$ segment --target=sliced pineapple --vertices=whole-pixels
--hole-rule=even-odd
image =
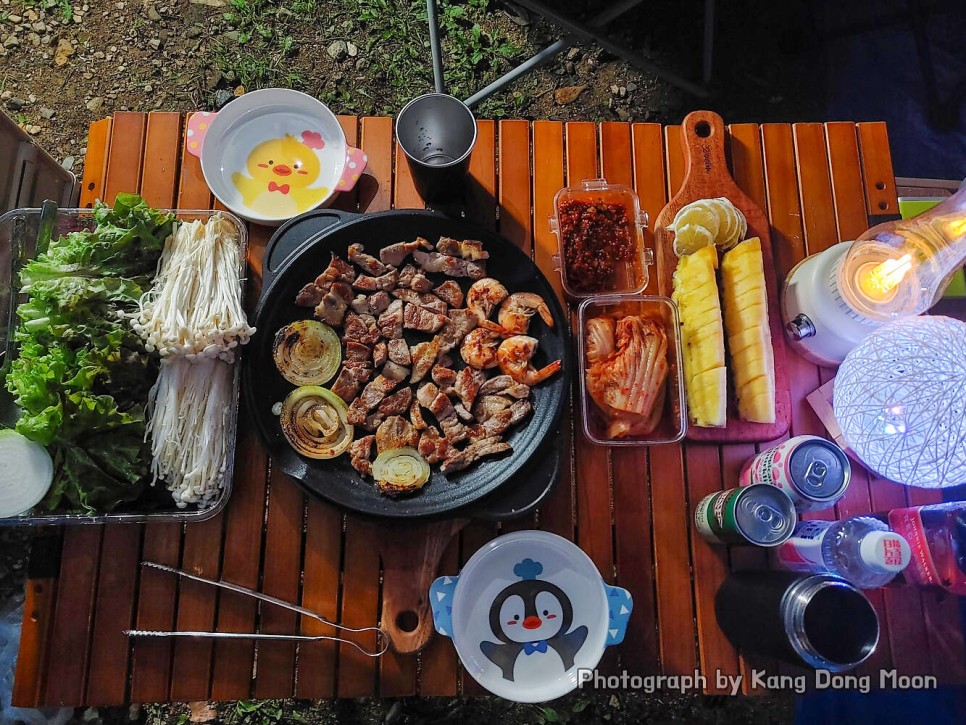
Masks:
[[[764,274],[760,240],[755,237],[742,242],[724,255],[721,266],[724,307],[724,321],[727,334],[739,414],[741,418],[752,422],[771,423],[775,422],[775,387],[774,360],[770,334]]]
[[[718,263],[716,246],[706,246],[680,259],[674,273],[672,298],[678,306],[681,319],[684,371],[690,421],[696,425],[706,427],[720,427],[726,424],[727,383],[721,310],[715,273]]]

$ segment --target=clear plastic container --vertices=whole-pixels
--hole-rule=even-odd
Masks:
[[[228,440],[225,483],[217,499],[207,509],[189,505],[183,509],[176,508],[173,498],[162,482],[150,487],[139,500],[103,514],[90,514],[66,511],[47,511],[39,506],[19,516],[0,518],[0,525],[60,525],[64,524],[166,521],[199,521],[212,517],[224,507],[231,493],[236,445],[241,365],[236,354],[231,402],[225,434]],[[0,321],[0,348],[3,352],[4,365],[16,356],[18,351],[12,336],[17,325],[16,306],[27,298],[19,292],[19,274],[23,264],[33,258],[42,222],[42,210],[38,208],[21,208],[12,210],[0,216]],[[54,239],[74,231],[92,229],[96,226],[91,209],[57,209],[52,218],[51,234]],[[173,210],[178,221],[206,220],[219,213],[236,227],[242,250],[239,276],[244,280],[246,275],[247,229],[238,217],[226,211],[204,210]],[[0,425],[11,428],[20,414],[4,384],[0,383]],[[242,296],[246,286],[242,283]]]
[[[550,228],[558,238],[558,254],[553,256],[554,266],[560,273],[564,291],[569,298],[577,300],[600,294],[638,294],[647,286],[649,265],[653,264],[653,250],[644,246],[643,230],[648,226],[647,213],[641,211],[638,195],[627,186],[609,183],[604,179],[582,180],[580,185],[561,189],[554,197],[554,214],[550,219]],[[581,233],[573,228],[575,218],[581,211],[583,205],[618,207],[624,211],[622,215],[615,209],[616,214],[620,219],[601,221],[603,228],[623,229],[630,241],[631,251],[626,259],[608,264],[606,254],[608,247],[605,241],[594,257],[600,265],[592,274],[575,269],[575,241],[580,241]],[[583,242],[594,246],[598,239],[592,238]]]
[[[679,319],[676,305],[667,297],[643,295],[603,295],[585,299],[578,308],[578,354],[583,430],[588,439],[600,445],[617,446],[635,446],[673,443],[682,440],[686,432],[687,424]],[[629,315],[647,316],[663,325],[668,340],[667,359],[669,368],[663,410],[656,426],[649,434],[616,438],[608,435],[608,420],[590,395],[587,385],[586,331],[589,320],[598,317],[620,318]]]

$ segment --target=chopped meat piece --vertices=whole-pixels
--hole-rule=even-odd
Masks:
[[[416,396],[419,403],[424,407],[429,408],[440,392],[437,386],[433,383],[427,382],[418,388]]]
[[[371,475],[372,472],[370,459],[372,446],[375,439],[375,435],[367,435],[354,441],[348,448],[351,465],[360,473],[364,475]]]
[[[373,315],[377,316],[384,312],[388,308],[391,303],[392,299],[386,291],[381,290],[368,297],[368,311]]]
[[[452,444],[458,443],[467,439],[469,435],[469,429],[461,421],[454,411],[449,417],[439,420],[440,426],[445,437]]]
[[[363,423],[368,412],[376,408],[389,393],[397,386],[399,381],[392,379],[380,374],[365,387],[360,396],[353,401],[348,410],[348,422],[354,425]]]
[[[449,368],[436,364],[431,370],[431,376],[433,380],[439,387],[445,391],[453,386],[457,379],[457,372]]]
[[[363,294],[359,294],[351,301],[350,306],[353,312],[360,315],[362,314],[369,313],[369,297]]]
[[[411,356],[413,363],[412,375],[410,379],[410,383],[416,383],[423,379],[430,370],[435,362],[440,350],[440,344],[438,338],[434,338],[432,341],[419,343],[411,348]]]
[[[454,384],[454,388],[456,393],[460,398],[465,409],[471,409],[474,401],[483,383],[487,381],[486,374],[481,371],[468,366],[462,369],[457,375]]]
[[[529,397],[530,391],[530,387],[522,383],[517,383],[508,375],[498,375],[484,382],[479,391],[480,394],[493,394],[498,393],[511,396],[520,399],[525,399]]]
[[[510,407],[513,402],[510,398],[505,397],[501,395],[478,395],[477,399],[472,410],[477,421],[483,422],[494,415]]]
[[[365,421],[361,424],[364,429],[371,432],[375,432],[385,419],[386,418],[385,414],[379,411],[374,411],[366,417]]]
[[[405,447],[416,448],[418,444],[419,434],[408,421],[397,415],[393,415],[386,418],[377,430],[375,438],[378,453],[381,454],[386,451]]]
[[[372,347],[380,340],[379,327],[374,317],[368,314],[358,315],[354,313],[350,313],[345,317],[344,339],[361,343]]]
[[[411,284],[414,277],[418,272],[417,268],[411,264],[407,263],[400,271],[398,281],[398,287],[407,288],[411,288]]]
[[[449,450],[449,443],[439,432],[434,426],[430,426],[425,429],[420,438],[418,444],[418,451],[428,463],[433,464],[437,463],[444,459]]]
[[[380,340],[373,348],[373,363],[374,367],[378,368],[383,366],[387,360],[388,352],[387,344],[384,340]]]
[[[439,315],[446,315],[448,308],[445,302],[436,296],[431,294],[421,294],[412,289],[396,289],[391,293],[397,298],[411,304],[417,305]]]
[[[370,380],[373,371],[370,360],[363,361],[347,360],[344,365],[343,369],[348,372],[351,378],[357,382],[365,383]]]
[[[454,444],[466,439],[468,435],[468,430],[459,419],[450,399],[446,394],[439,392],[427,407],[436,417],[439,422],[444,434],[449,441]]]
[[[452,307],[457,308],[462,307],[464,300],[464,293],[458,284],[452,280],[447,280],[435,289],[433,293]]]
[[[301,289],[296,298],[295,303],[300,306],[309,307],[316,307],[322,300],[325,290],[313,282],[306,285]]]
[[[333,253],[331,259],[329,266],[316,278],[315,284],[324,289],[328,289],[331,284],[335,282],[339,282],[352,283],[356,277],[356,273],[350,264]]]
[[[462,403],[455,403],[453,407],[459,419],[467,423],[473,422],[473,417],[472,413],[465,408]]]
[[[464,339],[478,324],[478,320],[474,313],[467,309],[454,309],[449,312],[449,321],[444,327],[439,336],[441,340],[443,350],[448,351],[461,345]]]
[[[404,306],[402,300],[394,300],[384,312],[378,316],[378,326],[383,337],[387,339],[398,339],[402,337],[404,318]]]
[[[367,345],[351,340],[346,340],[346,360],[364,362],[370,360],[372,353],[372,349]]]
[[[470,429],[470,440],[488,438],[502,434],[511,426],[516,424],[528,415],[532,408],[531,404],[527,401],[520,400],[515,402],[507,408],[496,413]]]
[[[412,279],[411,284],[412,289],[420,293],[427,293],[433,288],[433,282],[421,273],[418,272]]]
[[[404,308],[404,328],[416,330],[431,333],[437,332],[449,319],[444,315],[434,313],[418,305],[412,304],[406,304]]]
[[[424,293],[432,289],[433,283],[421,272],[412,265],[408,263],[400,273],[398,284],[399,287],[410,289],[418,293]]]
[[[336,282],[331,284],[329,291],[324,294],[321,301],[315,308],[315,316],[327,324],[334,326],[341,325],[348,309],[348,305],[354,299],[351,287],[343,282]]]
[[[501,434],[509,428],[513,414],[509,408],[492,416],[485,421],[470,428],[469,436],[471,441],[475,441],[493,437]]]
[[[437,364],[443,367],[452,368],[454,363],[453,359],[442,351],[437,358]]]
[[[511,405],[510,410],[512,414],[510,425],[515,425],[528,415],[532,411],[532,406],[530,402],[526,400],[518,400]]]
[[[425,249],[432,249],[432,245],[422,237],[418,237],[415,241],[409,242],[402,242],[386,246],[380,250],[379,257],[384,264],[398,267],[409,254],[421,247]]]
[[[427,425],[422,415],[421,406],[418,400],[413,400],[410,409],[410,419],[414,427],[418,430],[426,430]]]
[[[457,257],[431,252],[418,251],[413,252],[416,263],[426,272],[442,273],[452,277],[468,277],[472,279],[480,279],[486,276],[484,263],[468,261]]]
[[[363,245],[358,243],[354,243],[348,247],[348,256],[351,261],[360,267],[369,275],[377,276],[386,273],[386,265],[374,257],[365,253]]]
[[[393,289],[396,285],[398,278],[398,270],[392,269],[381,276],[374,277],[366,275],[361,275],[354,280],[353,285],[356,289],[365,291],[388,290]]]
[[[383,367],[383,375],[389,378],[400,382],[406,378],[410,373],[409,368],[404,367],[391,361],[386,361]]]
[[[437,251],[443,254],[460,257],[469,260],[484,260],[489,258],[488,252],[484,251],[480,241],[472,240],[465,240],[461,242],[455,239],[445,237],[441,237],[436,246]]]
[[[357,396],[361,387],[360,381],[356,380],[352,372],[351,368],[344,367],[331,387],[331,391],[337,395],[347,404],[351,404]]]
[[[443,462],[441,467],[442,473],[447,473],[462,470],[481,458],[486,456],[490,456],[512,450],[511,446],[496,437],[479,440],[473,443],[462,451],[451,451],[449,455]]]
[[[412,389],[409,387],[404,387],[384,399],[378,408],[378,412],[388,415],[402,415],[408,411],[414,398]]]
[[[405,366],[411,365],[411,357],[408,345],[405,340],[401,338],[388,340],[388,354],[389,360],[400,365]]]

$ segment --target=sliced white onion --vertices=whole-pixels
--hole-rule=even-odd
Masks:
[[[53,480],[53,462],[50,455],[42,445],[30,440],[13,430],[0,430],[0,518],[15,516],[28,511],[39,503],[47,493]]]

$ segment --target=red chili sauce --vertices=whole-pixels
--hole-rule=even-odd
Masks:
[[[615,274],[618,264],[630,259],[634,250],[629,229],[630,226],[625,207],[619,204],[607,203],[599,199],[594,201],[568,200],[560,204],[558,211],[560,232],[563,243],[567,282],[574,291],[583,292],[606,291],[615,287]]]

